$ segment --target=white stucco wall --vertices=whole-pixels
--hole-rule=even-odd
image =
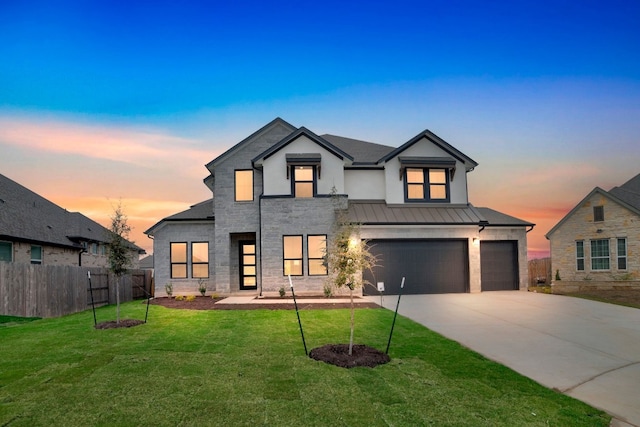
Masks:
[[[345,183],[345,192],[349,197],[350,200],[381,200],[385,199],[385,173],[384,169],[375,170],[365,169],[352,169],[344,171]]]
[[[385,164],[386,203],[391,204],[400,204],[405,202],[404,197],[404,179],[400,177],[400,164],[398,155]],[[450,203],[455,204],[468,204],[466,171],[463,163],[456,160],[456,169],[453,180],[450,181]],[[429,141],[425,138],[419,141],[401,153],[400,157],[406,156],[423,157],[451,157],[451,155]]]
[[[287,178],[287,169],[286,154],[301,153],[321,153],[321,170],[320,177],[317,182],[317,194],[330,194],[333,187],[335,187],[338,194],[344,194],[344,161],[340,159],[330,152],[303,135],[266,159],[263,164],[264,186],[264,195],[270,196],[279,195],[291,195],[291,177]]]

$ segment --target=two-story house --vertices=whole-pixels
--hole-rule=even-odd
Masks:
[[[552,270],[561,280],[556,280],[553,285],[567,290],[578,289],[582,286],[613,286],[612,281],[619,285],[623,282],[633,281],[637,287],[640,276],[640,193],[640,173],[622,185],[607,191],[599,187],[593,189],[546,234],[551,246]]]
[[[364,294],[377,294],[377,283],[385,283],[385,293],[397,293],[402,277],[406,278],[405,293],[476,292],[503,289],[524,289],[527,285],[527,249],[526,234],[535,225],[487,208],[475,208],[468,200],[467,175],[479,164],[428,130],[396,148],[332,135],[318,135],[303,127],[297,128],[277,118],[207,164],[210,174],[204,181],[214,197],[162,220],[145,232],[154,238],[156,295],[164,294],[164,285],[171,282],[175,293],[196,293],[199,281],[207,284],[210,290],[223,294],[245,291],[258,294],[273,293],[286,284],[290,274],[300,292],[321,294],[327,279],[327,269],[323,257],[336,217],[336,209],[347,210],[349,218],[360,225],[361,237],[371,242],[370,250],[379,257],[379,266],[364,275],[375,287],[365,286]]]
[[[27,263],[43,265],[64,265],[94,267],[108,267],[107,251],[109,232],[105,227],[78,212],[69,212],[0,173],[0,261],[6,262]],[[139,255],[145,253],[143,249],[130,242],[132,267],[137,268]]]

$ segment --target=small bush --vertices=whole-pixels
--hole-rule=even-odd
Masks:
[[[205,296],[207,289],[205,282],[203,279],[199,279],[198,282],[198,291],[202,294],[200,295]]]
[[[173,286],[171,282],[165,284],[165,291],[168,296],[171,297],[173,293]]]
[[[211,296],[212,299],[217,299],[219,298],[219,294],[214,292]]]
[[[559,269],[556,270],[555,279],[557,281],[561,281],[560,272],[559,274]]]
[[[325,284],[323,289],[324,295],[327,298],[331,298],[333,295],[333,287],[329,284]]]
[[[187,302],[191,302],[195,301],[196,297],[195,295],[188,295],[190,296],[186,296],[186,300]]]
[[[284,287],[280,287],[279,290],[279,294],[282,299],[285,296],[286,292]]]
[[[175,297],[176,302],[177,301],[181,301],[185,300],[185,296],[184,296],[179,295]]]

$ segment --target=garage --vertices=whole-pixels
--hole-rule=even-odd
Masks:
[[[517,241],[482,241],[480,244],[481,268],[481,287],[482,291],[514,290],[519,290],[518,254]]]
[[[462,293],[469,292],[469,274],[468,241],[464,239],[457,240],[447,239],[431,239],[427,240],[419,239],[385,240],[370,240],[370,251],[378,257],[379,266],[374,268],[372,272],[365,272],[364,278],[374,285],[363,288],[364,295],[379,295],[375,285],[379,282],[384,282],[385,288],[385,294],[399,294],[402,277],[405,277],[405,286],[402,294],[421,294]]]

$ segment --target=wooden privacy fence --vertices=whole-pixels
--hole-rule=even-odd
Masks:
[[[541,259],[536,259],[528,261],[529,281],[529,286],[538,286],[551,285],[552,276],[551,265],[551,258],[543,258]]]
[[[86,272],[91,271],[91,280],[93,291],[93,300],[96,305],[116,304],[116,278],[105,268],[41,265],[0,262],[0,314],[27,317],[56,317],[86,310],[91,307],[91,296]],[[124,302],[139,298],[145,298],[151,290],[152,274],[147,270],[133,270],[121,278],[120,301]]]

